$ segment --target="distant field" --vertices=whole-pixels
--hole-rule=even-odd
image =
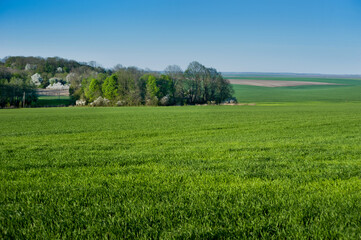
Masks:
[[[339,84],[341,85],[312,85],[298,86],[278,87],[268,88],[270,87],[252,86],[232,84],[235,91],[235,96],[239,102],[253,102],[257,103],[262,102],[361,102],[361,79],[344,79],[322,78],[302,78],[262,77],[253,78],[247,77],[242,78],[240,77],[233,77],[234,80],[243,80],[247,79],[247,81],[253,80],[257,81],[261,80],[280,81],[294,81],[317,82]]]
[[[235,91],[235,96],[240,103],[266,103],[289,102],[361,102],[361,79],[345,79],[323,78],[309,78],[287,77],[274,77],[270,76],[256,77],[245,76],[247,77],[227,77],[232,83],[236,83],[240,81],[245,81],[248,83],[255,80],[255,85],[265,85],[272,86],[272,88],[267,87],[232,84],[233,88]],[[74,101],[68,96],[40,96],[36,106],[65,106],[74,105]],[[316,85],[304,85],[299,83],[302,82],[307,82],[305,84],[316,83]],[[276,87],[279,85],[299,85],[297,86],[288,86]],[[323,83],[327,85],[317,85],[319,83]],[[328,85],[332,83],[336,85]],[[284,82],[286,82],[291,82],[288,84]]]
[[[40,107],[53,106],[68,106],[74,104],[74,103],[70,96],[39,96],[36,106]]]
[[[361,235],[361,170],[361,103],[334,103],[307,104],[301,103],[276,106],[208,106],[162,107],[86,108],[56,108],[10,109],[0,111],[0,239],[30,239],[34,238],[51,239],[123,238],[164,239],[269,238],[286,239],[359,239]],[[263,96],[260,100],[275,100],[275,96]],[[255,100],[254,95],[242,96],[246,100]],[[312,90],[318,93],[322,90],[317,87]],[[337,86],[329,89],[348,89]],[[301,87],[299,91],[312,91]],[[283,92],[282,100],[288,96]]]
[[[323,85],[343,85],[341,84],[330,83],[324,82],[319,82],[299,81],[290,81],[274,80],[270,80],[246,79],[227,79],[229,80],[231,84],[242,85],[258,86],[263,87],[289,87],[302,86]]]
[[[69,96],[69,90],[67,89],[37,89],[37,94],[41,96]]]

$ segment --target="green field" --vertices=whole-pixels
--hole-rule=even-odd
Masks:
[[[321,239],[350,238],[359,239],[361,235],[361,123],[361,103],[334,103],[306,104],[302,103],[261,106],[209,106],[161,107],[8,109],[0,111],[0,239],[48,239],[59,238],[74,239],[97,238],[161,238],[166,239],[205,238],[234,238]],[[250,93],[244,101],[253,99]],[[275,98],[264,97],[266,102]]]
[[[66,106],[73,105],[74,103],[74,101],[68,96],[40,96],[39,95],[38,100],[35,105],[37,107],[45,107]]]
[[[297,81],[320,82],[327,82],[329,83],[344,84],[342,85],[314,86],[316,85],[308,86],[286,87],[281,87],[273,88],[253,86],[241,85],[233,85],[235,92],[235,96],[239,102],[243,103],[276,102],[361,102],[361,79],[344,79],[322,78],[310,78],[288,77],[228,77],[234,79],[244,79],[267,80]]]

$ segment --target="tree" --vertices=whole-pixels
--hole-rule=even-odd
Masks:
[[[148,78],[146,85],[146,92],[147,90],[146,97],[146,104],[149,105],[158,105],[159,99],[158,97],[159,93],[159,89],[157,85],[157,80],[155,76],[151,75],[149,75]]]
[[[90,61],[89,63],[88,61],[88,65],[94,68],[96,68],[100,66],[96,61]]]
[[[157,80],[154,75],[149,75],[147,83],[147,91],[150,97],[158,97],[159,91],[159,89],[157,85]]]
[[[195,61],[194,61],[189,64],[189,65],[187,69],[184,74],[187,81],[185,82],[188,94],[188,102],[192,104],[199,103],[203,103],[202,98],[201,100],[202,94],[202,87],[203,82],[207,75],[207,69],[201,64]]]
[[[113,71],[115,71],[115,72],[120,70],[124,68],[121,64],[118,64],[113,67]]]
[[[171,65],[167,66],[163,74],[153,71],[149,69],[143,70],[136,67],[124,67],[120,65],[116,65],[113,69],[105,69],[100,67],[96,62],[82,63],[57,57],[44,58],[38,57],[6,57],[0,65],[0,70],[1,100],[2,104],[11,104],[15,105],[21,101],[24,87],[20,80],[25,84],[30,85],[30,77],[35,73],[39,73],[43,78],[43,82],[40,87],[45,88],[49,83],[49,79],[54,78],[65,80],[70,84],[69,92],[74,99],[85,99],[88,101],[94,101],[97,97],[101,96],[111,100],[121,101],[122,105],[139,105],[144,104],[159,105],[189,104],[206,103],[209,101],[215,101],[219,103],[232,96],[232,89],[230,83],[215,69],[206,67],[195,61],[190,63],[185,72],[177,65]],[[63,68],[63,72],[56,72],[59,67]],[[34,67],[25,70],[26,65]]]
[[[207,68],[197,62],[191,62],[184,74],[186,79],[185,84],[185,91],[188,98],[188,102],[192,104],[199,103],[206,103],[209,101],[216,101],[218,104],[228,98],[232,97],[232,88],[229,82],[223,78],[221,74],[216,71],[216,69],[211,68]]]
[[[183,91],[181,82],[184,77],[184,74],[182,69],[177,65],[168,65],[164,71],[170,77],[171,81],[171,99],[172,97],[171,103],[173,104],[177,102],[180,102],[183,97]]]
[[[215,99],[218,102],[216,103],[220,103],[225,100],[231,98],[234,93],[234,91],[230,83],[227,79],[225,79],[220,75],[218,75],[216,81],[216,85],[217,89]]]
[[[103,97],[104,97],[110,100],[114,100],[118,95],[117,88],[117,78],[114,74],[107,78],[106,78],[102,86]]]
[[[11,106],[19,107],[25,105],[28,105],[33,103],[37,101],[37,97],[36,92],[34,86],[30,85],[26,80],[27,79],[21,79],[14,76],[13,76],[10,81],[9,81],[5,79],[0,80],[0,107]],[[25,93],[25,104],[23,102],[23,97]]]
[[[98,80],[94,78],[92,80],[91,78],[89,85],[85,90],[85,96],[89,101],[90,102],[94,101],[95,99],[101,95],[100,86],[100,84]]]

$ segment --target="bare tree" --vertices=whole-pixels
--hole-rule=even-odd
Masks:
[[[88,62],[88,65],[94,68],[100,67],[100,63],[99,65],[96,61],[92,61]]]
[[[185,77],[187,81],[189,95],[189,99],[190,103],[194,104],[195,103],[200,103],[202,102],[203,90],[204,84],[203,86],[204,81],[207,77],[207,68],[198,62],[194,61],[189,64],[189,65],[186,71],[185,72]]]
[[[165,68],[164,72],[170,77],[172,85],[171,88],[172,101],[177,102],[177,99],[181,98],[182,99],[184,98],[183,89],[180,83],[180,81],[184,78],[184,74],[182,68],[177,65],[170,65]]]
[[[183,70],[177,65],[170,65],[165,68],[164,72],[173,79],[179,79],[183,78]]]
[[[118,64],[113,67],[113,71],[117,72],[118,71],[124,68],[123,65],[119,64]]]

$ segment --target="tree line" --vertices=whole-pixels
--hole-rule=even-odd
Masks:
[[[9,107],[11,106],[16,107],[20,107],[25,104],[30,105],[36,102],[37,98],[35,87],[27,80],[27,75],[20,71],[15,70],[4,67],[2,62],[0,65],[0,107]],[[25,92],[25,98],[23,97]]]
[[[36,88],[44,88],[51,84],[50,79],[54,77],[61,79],[64,84],[66,79],[66,78],[70,79],[87,77],[95,75],[99,73],[107,73],[107,70],[98,66],[95,62],[81,63],[73,60],[69,60],[57,57],[48,58],[15,56],[10,56],[0,60],[0,107],[11,107],[9,106],[17,107],[25,105],[30,106],[36,105],[37,99]],[[35,86],[31,81],[31,76],[36,73],[39,73],[42,77],[43,81],[40,86]]]
[[[228,81],[214,68],[208,68],[197,62],[192,62],[184,72],[178,65],[170,65],[162,72],[149,72],[132,67],[122,67],[115,69],[110,76],[103,74],[98,74],[97,76],[83,79],[81,83],[71,85],[71,92],[76,98],[85,100],[89,103],[94,101],[100,97],[108,99],[110,104],[119,105],[176,105],[193,104],[220,103],[228,99],[232,98],[233,90]]]
[[[11,78],[10,82],[5,82],[0,80],[0,107],[11,107],[9,106],[17,107],[21,107],[25,105],[27,106],[32,105],[37,101],[37,95],[34,87],[27,83],[23,79],[17,78]]]
[[[23,104],[23,96],[26,95],[25,101],[26,105],[34,105],[37,99],[36,92],[36,88],[44,88],[50,84],[49,80],[55,77],[70,85],[70,95],[74,100],[81,100],[89,104],[101,97],[109,102],[109,105],[127,106],[140,105],[176,105],[214,103],[220,103],[228,99],[232,98],[233,91],[231,86],[215,68],[208,68],[197,62],[192,62],[184,72],[178,65],[171,65],[161,72],[140,69],[136,67],[125,67],[118,65],[111,69],[104,69],[95,62],[83,63],[56,57],[52,58],[28,57],[8,57],[0,61],[0,106],[18,106]],[[31,76],[38,72],[44,80],[40,86],[36,86],[32,85]]]

